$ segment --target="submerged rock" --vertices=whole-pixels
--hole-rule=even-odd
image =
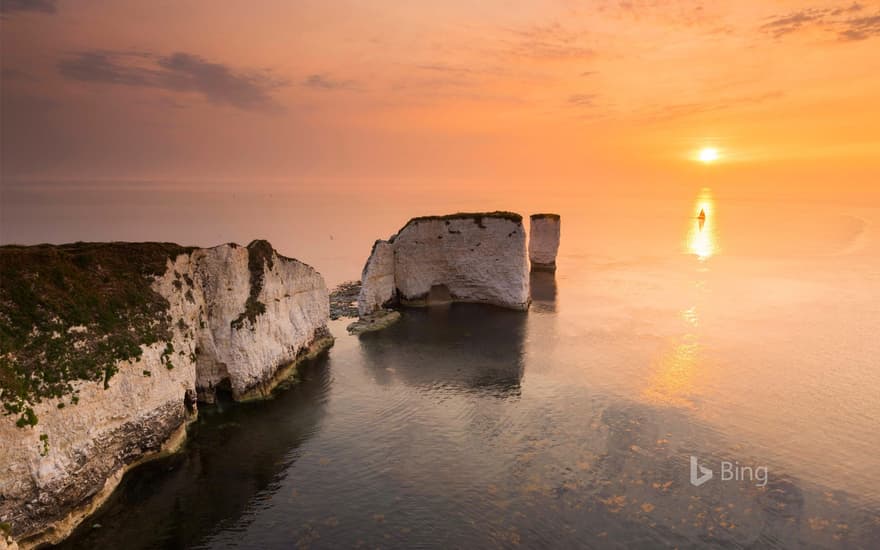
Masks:
[[[347,331],[351,334],[357,335],[362,333],[380,330],[384,329],[398,321],[401,317],[400,312],[388,309],[380,309],[361,317],[356,321],[347,326]]]
[[[410,306],[422,306],[434,303],[457,302],[484,303],[525,311],[529,305],[529,284],[524,231],[521,215],[507,212],[487,213],[465,213],[414,218],[388,241],[376,241],[362,274],[362,286],[357,305],[362,318],[394,303]]]
[[[0,419],[0,521],[10,526],[12,536],[23,548],[60,541],[114,490],[125,471],[149,457],[174,450],[184,439],[186,423],[196,414],[196,400],[213,401],[216,391],[224,391],[241,400],[267,395],[296,362],[333,344],[326,326],[329,315],[328,294],[322,276],[307,264],[279,255],[266,241],[255,241],[247,247],[230,244],[207,249],[187,248],[165,243],[78,243],[73,245],[0,248],[3,272],[0,281],[0,318],[5,326],[0,344],[0,399],[7,414]]]
[[[556,270],[556,260],[560,239],[560,232],[561,220],[558,214],[543,213],[530,215],[530,232],[528,248],[532,271],[548,271],[552,272]]]

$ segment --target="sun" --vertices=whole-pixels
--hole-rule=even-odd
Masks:
[[[707,164],[715,161],[719,159],[719,154],[717,149],[712,147],[705,147],[700,150],[698,154],[698,159],[702,162]]]

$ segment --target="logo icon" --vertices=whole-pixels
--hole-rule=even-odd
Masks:
[[[694,456],[690,456],[690,483],[695,486],[698,487],[707,482],[713,478],[713,471],[707,467],[698,464],[698,458]]]

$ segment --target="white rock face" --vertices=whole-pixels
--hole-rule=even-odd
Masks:
[[[362,272],[362,283],[358,301],[359,316],[364,316],[380,308],[395,297],[394,251],[391,241],[377,240]]]
[[[398,300],[405,305],[423,305],[436,301],[484,303],[523,310],[529,307],[529,282],[524,229],[519,215],[504,213],[487,214],[459,214],[450,216],[417,218],[410,221],[390,242],[393,265],[393,286]],[[364,276],[359,311],[363,316],[377,310],[377,302],[366,297],[388,295],[389,282],[387,272],[388,252],[383,250],[379,259],[375,250],[365,270],[365,274],[382,271],[382,278]]]
[[[256,298],[266,310],[252,319],[239,319],[247,304],[250,289],[249,248],[223,246],[195,251],[192,256],[195,267],[193,276],[203,292],[206,317],[198,332],[197,381],[199,395],[208,400],[218,384],[228,379],[234,398],[239,399],[266,393],[271,388],[267,387],[279,367],[291,362],[318,337],[326,336],[326,323],[329,318],[328,292],[322,276],[311,267],[299,261],[278,256],[268,248],[266,267],[258,266],[262,276],[262,285]]]
[[[561,225],[560,217],[555,214],[535,214],[530,217],[529,255],[532,270],[545,271],[556,271],[556,259],[560,241]]]
[[[269,393],[279,370],[304,355],[329,346],[333,342],[325,326],[329,317],[328,293],[321,275],[304,263],[277,255],[265,241],[257,241],[247,248],[229,244],[182,254],[169,262],[165,274],[153,283],[153,288],[168,300],[173,338],[144,347],[141,359],[117,363],[118,370],[105,390],[102,382],[76,381],[80,401],[58,409],[58,404],[66,399],[45,399],[33,408],[40,420],[35,427],[16,428],[14,416],[0,416],[0,521],[13,525],[13,536],[23,548],[62,539],[111,492],[127,469],[150,455],[172,448],[184,438],[186,421],[194,414],[196,392],[210,400],[217,385],[227,384],[236,399]],[[257,278],[259,304],[252,317],[242,316]],[[45,446],[39,437],[48,436]],[[256,252],[259,260],[248,259]]]

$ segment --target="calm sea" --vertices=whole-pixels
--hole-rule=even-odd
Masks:
[[[880,209],[855,203],[779,201],[730,195],[706,188],[653,198],[594,196],[430,200],[402,191],[394,202],[353,192],[250,193],[125,190],[108,193],[98,185],[73,193],[48,186],[6,194],[3,242],[94,240],[168,240],[204,245],[268,237],[281,252],[315,265],[332,284],[357,277],[374,238],[387,238],[411,216],[465,210],[559,211],[564,219],[557,275],[532,277],[533,306],[527,314],[471,305],[405,311],[402,321],[386,331],[356,337],[346,334],[344,320],[331,323],[337,342],[328,353],[302,367],[299,381],[265,402],[204,407],[183,452],[132,471],[106,506],[77,532],[64,548],[626,547],[873,548],[880,538]],[[691,463],[713,471],[713,478],[698,486],[691,483]]]

